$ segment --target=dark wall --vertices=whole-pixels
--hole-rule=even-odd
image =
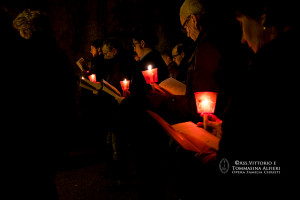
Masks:
[[[73,63],[82,56],[85,57],[89,56],[89,50],[90,42],[95,39],[104,38],[110,36],[116,36],[121,38],[125,47],[130,47],[130,35],[133,30],[141,24],[146,24],[156,30],[160,40],[157,49],[162,51],[175,45],[178,41],[186,39],[185,35],[180,31],[179,8],[184,0],[42,0],[24,0],[6,1],[5,7],[10,15],[14,18],[26,8],[37,9],[44,11],[49,15],[58,44],[68,55]]]

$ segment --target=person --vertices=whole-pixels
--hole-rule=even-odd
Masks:
[[[99,109],[101,109],[101,100],[97,97],[90,91],[83,88],[79,88],[79,94],[78,103],[79,107],[80,119],[83,125],[83,132],[85,132],[85,142],[83,142],[83,137],[79,138],[81,143],[86,143],[90,146],[84,148],[92,148],[100,153],[104,151],[104,145],[101,145],[103,149],[99,148],[99,141],[102,141],[102,144],[104,144],[104,138],[102,137],[99,138],[99,132],[105,132],[104,129],[100,130],[99,127],[91,126],[87,126],[87,124],[91,123],[95,124],[100,122],[104,122],[105,118],[104,118],[98,114]],[[92,74],[96,74],[96,80],[99,81],[107,77],[107,70],[104,64],[104,57],[101,49],[103,40],[98,39],[91,41],[90,48],[90,54],[92,57],[88,63],[89,69],[80,73],[80,78],[83,77],[88,78]],[[102,123],[102,127],[106,127],[103,125],[106,123]]]
[[[38,199],[42,198],[47,199],[58,199],[55,184],[55,177],[57,170],[61,167],[66,154],[70,147],[68,143],[69,133],[75,133],[76,127],[76,94],[76,79],[70,61],[66,55],[56,44],[48,16],[44,13],[38,10],[34,10],[26,9],[17,16],[13,21],[13,26],[19,33],[21,37],[18,44],[21,52],[20,58],[22,65],[15,74],[18,81],[22,82],[23,86],[18,89],[18,101],[12,106],[17,107],[16,121],[18,127],[14,133],[17,139],[12,148],[17,151],[14,159],[19,163],[22,163],[22,170],[17,169],[14,173],[18,174],[18,180],[14,181],[18,184],[18,189],[22,194],[22,198]]]
[[[210,28],[210,19],[209,17],[210,11],[206,6],[205,1],[193,0],[185,0],[180,8],[180,22],[188,37],[194,41],[194,51],[189,59],[191,62],[188,67],[186,82],[186,92],[184,96],[173,96],[167,100],[167,104],[171,113],[181,113],[168,120],[174,123],[185,121],[193,121],[195,122],[201,120],[200,114],[197,113],[195,97],[194,93],[196,92],[205,91],[218,92],[220,87],[217,75],[222,68],[222,64],[223,57],[222,53],[218,47],[214,42]],[[210,182],[212,177],[211,164],[216,160],[216,152],[209,150],[201,154],[201,160],[194,157],[195,153],[183,151],[177,154],[179,162],[184,159],[187,165],[178,164],[178,168],[183,171],[179,176],[177,183],[184,197],[193,199],[196,193],[194,192],[196,188],[209,188]],[[206,183],[188,184],[184,185],[180,182],[191,182],[195,183],[197,179],[202,180]]]
[[[151,86],[147,84],[143,76],[142,71],[147,70],[150,64],[153,68],[157,68],[158,79],[158,83],[168,78],[169,76],[168,68],[167,67],[159,52],[155,48],[158,41],[157,35],[153,31],[146,28],[143,28],[132,33],[132,44],[134,52],[136,53],[139,59],[138,61],[132,70],[132,74],[131,83],[128,93],[129,98],[120,98],[116,100],[121,104],[126,105],[125,107],[132,107],[133,104],[136,107],[138,107],[143,110],[145,109],[147,104],[146,95],[152,90]]]
[[[164,80],[169,77],[168,69],[160,54],[155,48],[156,44],[158,43],[158,39],[156,34],[151,30],[145,29],[141,29],[133,33],[132,37],[132,41],[134,50],[137,54],[140,59],[139,64],[139,71],[142,71],[147,70],[149,65],[152,65],[153,68],[157,68],[158,70],[158,83]]]
[[[193,53],[189,59],[191,61],[189,69],[187,73],[186,82],[186,93],[182,96],[172,96],[154,95],[150,99],[153,105],[153,109],[160,111],[163,113],[171,113],[174,115],[166,114],[170,123],[178,123],[184,121],[197,121],[201,120],[200,116],[197,112],[194,92],[207,91],[218,92],[219,88],[217,77],[217,75],[222,66],[222,55],[220,51],[212,41],[213,39],[209,36],[210,34],[208,26],[206,11],[202,2],[197,0],[186,0],[182,5],[180,9],[180,21],[187,34],[194,42],[194,49]]]
[[[99,100],[103,102],[100,109],[98,113],[105,117],[107,129],[106,140],[108,146],[108,150],[112,153],[108,169],[114,179],[116,184],[119,185],[127,184],[128,182],[129,174],[127,154],[127,144],[126,135],[122,134],[123,130],[123,126],[116,126],[116,123],[119,124],[119,121],[122,121],[122,112],[120,107],[118,103],[114,98],[107,94],[103,92],[99,92],[98,95]],[[130,54],[122,45],[121,41],[118,38],[110,37],[103,41],[102,47],[102,51],[104,56],[105,61],[104,63],[107,70],[107,75],[104,80],[113,86],[122,94],[122,90],[121,86],[120,81],[127,80],[131,80],[132,74],[132,69],[136,62]]]
[[[132,35],[132,43],[133,49],[139,59],[132,69],[132,73],[131,84],[128,92],[130,93],[129,98],[120,98],[116,100],[121,104],[128,104],[128,106],[133,105],[137,106],[143,109],[146,108],[147,101],[145,96],[152,90],[151,86],[147,84],[143,76],[142,71],[147,70],[150,64],[153,68],[157,68],[158,79],[158,83],[168,78],[169,76],[168,68],[167,67],[159,52],[155,48],[158,41],[157,34],[147,28],[143,28],[136,31]]]
[[[16,173],[19,169],[17,160],[20,156],[18,151],[22,148],[18,148],[16,144],[20,143],[18,138],[15,137],[20,135],[20,128],[17,128],[22,120],[16,117],[20,114],[19,106],[19,99],[20,97],[16,91],[19,82],[11,81],[12,77],[8,74],[14,74],[13,76],[20,81],[24,81],[24,74],[20,73],[19,68],[22,66],[20,54],[16,55],[13,53],[15,49],[20,47],[16,31],[13,29],[12,24],[13,19],[11,17],[8,13],[6,8],[2,1],[0,4],[0,22],[2,29],[0,36],[0,40],[1,44],[0,48],[2,53],[1,58],[2,58],[1,67],[2,73],[5,74],[1,79],[1,113],[2,117],[1,126],[4,130],[10,130],[8,131],[3,131],[3,141],[5,141],[2,146],[3,151],[6,154],[3,154],[2,161],[1,170],[5,172],[2,179],[7,183],[3,190],[6,195],[11,195],[11,198],[18,199],[20,196],[14,192],[15,190],[22,191],[23,186],[17,184],[24,176],[21,177],[22,173]],[[11,85],[6,83],[11,82]]]
[[[101,48],[102,46],[103,41],[99,39],[93,40],[90,46],[90,52],[92,56],[91,63],[91,69],[89,70],[89,74],[96,74],[96,78],[99,80],[106,78],[107,74],[107,69],[105,68],[104,61],[104,56]]]
[[[242,34],[241,42],[246,44],[255,53],[249,63],[248,70],[243,77],[243,82],[234,92],[223,121],[223,136],[220,142],[220,148],[218,152],[218,159],[227,159],[230,164],[234,165],[234,160],[244,160],[251,161],[255,160],[272,161],[274,167],[279,167],[284,164],[285,157],[290,158],[294,155],[290,148],[285,148],[285,136],[281,133],[290,133],[294,131],[290,126],[286,126],[289,122],[289,118],[283,116],[291,116],[294,111],[294,107],[293,100],[297,94],[294,93],[297,80],[292,78],[292,75],[296,73],[295,65],[299,51],[299,33],[295,21],[293,9],[293,3],[289,1],[284,2],[264,1],[245,1],[241,2],[234,2],[233,6],[236,12],[236,19],[241,24]],[[280,95],[283,90],[285,94],[290,94],[287,98]],[[230,170],[227,174],[232,174]],[[288,107],[282,105],[289,105]]]
[[[106,78],[104,79],[107,81],[115,87],[120,91],[122,91],[121,84],[120,86],[120,81],[124,80],[125,78],[130,81],[131,77],[132,69],[134,65],[135,62],[128,52],[122,47],[121,41],[120,41],[116,38],[108,38],[103,42],[102,47],[102,49],[105,61],[106,68],[108,69],[108,73]]]
[[[209,91],[219,93],[222,86],[222,80],[226,78],[221,76],[224,69],[231,65],[236,65],[236,58],[229,57],[224,53],[223,49],[225,45],[216,40],[216,36],[223,38],[225,40],[231,40],[231,38],[225,38],[221,35],[216,34],[211,26],[217,26],[217,24],[213,24],[211,19],[214,7],[207,7],[206,1],[194,0],[185,0],[181,6],[179,15],[181,23],[188,37],[194,41],[193,54],[188,58],[189,64],[186,80],[186,91],[185,95],[179,96],[154,94],[148,97],[153,104],[152,109],[164,118],[168,123],[173,124],[187,121],[198,122],[203,120],[197,112],[194,92]],[[216,157],[216,151],[212,150],[207,151],[195,156],[195,153],[182,150],[177,153],[178,165],[178,171],[183,172],[178,174],[178,190],[182,191],[183,195],[187,198],[195,199],[194,195],[197,188],[210,188],[210,180],[213,180]],[[218,112],[224,111],[225,107],[219,106]],[[195,184],[181,184],[182,182],[187,183],[193,183],[198,182],[195,180],[203,180]],[[222,96],[219,95],[217,101],[223,101]],[[233,53],[232,49],[226,51]],[[233,44],[231,48],[236,48]]]
[[[170,52],[168,51],[165,52],[161,54],[161,55],[164,61],[168,68],[169,73],[169,77],[171,77],[175,79],[177,79],[178,71],[178,65],[172,60],[172,56]]]
[[[94,57],[98,56],[102,54],[101,45],[102,47],[102,41],[98,39],[97,39],[93,41],[90,46],[90,52],[92,55],[92,57]]]
[[[122,128],[121,134],[120,134],[123,139],[122,141],[130,144],[130,149],[131,155],[136,162],[137,174],[140,183],[139,186],[139,199],[150,199],[162,197],[164,192],[162,182],[156,182],[164,176],[163,171],[160,164],[165,163],[164,154],[164,146],[167,142],[164,137],[165,135],[156,130],[157,126],[146,112],[147,106],[147,94],[152,91],[152,87],[147,84],[143,76],[142,71],[147,70],[148,65],[152,64],[153,68],[158,68],[158,82],[161,82],[169,77],[169,73],[166,65],[161,57],[160,53],[155,48],[157,41],[157,37],[153,30],[140,29],[132,34],[133,49],[137,53],[139,60],[136,64],[132,74],[131,83],[129,89],[130,93],[126,98],[122,98],[120,102],[120,113],[116,116],[119,116],[118,127]]]
[[[187,72],[188,68],[190,65],[188,62],[189,57],[190,59],[190,54],[189,56],[188,51],[187,46],[181,43],[178,43],[180,44],[175,45],[172,50],[172,54],[173,60],[178,66],[178,75],[176,79],[184,83],[186,83]]]
[[[175,45],[172,50],[172,57],[174,62],[179,66],[185,56],[184,47],[184,45],[180,43],[180,44]]]
[[[285,126],[290,122],[290,118],[281,116],[293,116],[297,113],[295,100],[297,99],[295,92],[297,85],[297,79],[293,77],[297,69],[293,66],[297,60],[299,41],[299,28],[294,15],[298,12],[294,12],[295,4],[291,1],[282,2],[264,1],[245,1],[243,2],[233,2],[233,10],[235,10],[236,20],[240,23],[242,32],[241,42],[248,45],[252,52],[247,69],[244,74],[241,74],[243,82],[234,88],[229,104],[224,116],[222,127],[223,133],[217,154],[218,159],[216,164],[223,163],[227,163],[227,170],[216,169],[216,173],[222,174],[222,177],[226,177],[238,172],[243,173],[250,173],[245,170],[238,171],[233,168],[228,168],[228,164],[234,166],[240,166],[244,164],[237,162],[243,160],[248,167],[253,167],[252,161],[262,161],[271,165],[270,170],[255,170],[260,176],[255,176],[256,180],[264,180],[256,183],[280,189],[283,185],[277,183],[275,180],[278,174],[292,175],[296,169],[291,165],[287,166],[289,162],[296,157],[294,149],[287,134],[295,131],[295,127],[291,126]],[[253,176],[243,177],[243,181],[247,181],[252,180]],[[282,91],[290,96],[286,98],[280,95]],[[266,167],[264,163],[258,167],[262,169]],[[215,119],[211,119],[214,123],[217,119],[214,115]],[[282,105],[289,105],[288,107]]]

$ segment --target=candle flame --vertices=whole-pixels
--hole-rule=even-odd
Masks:
[[[202,101],[202,105],[205,106],[209,105],[209,100],[205,99],[203,100]]]
[[[126,78],[125,80],[124,78],[124,82],[127,82]]]
[[[152,65],[148,65],[148,70],[151,70],[152,69]]]

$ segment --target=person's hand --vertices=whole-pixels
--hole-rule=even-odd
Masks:
[[[99,91],[98,93],[98,90],[93,90],[93,94],[98,95]]]
[[[221,138],[223,132],[222,131],[222,120],[220,119],[216,116],[212,114],[209,114],[207,118],[207,119],[206,123],[208,128],[207,129],[209,130],[206,130],[210,132],[214,135],[220,138]],[[197,125],[198,126],[203,128],[203,122],[198,122]]]
[[[124,90],[123,93],[123,97],[129,97],[130,95],[130,91],[128,90]]]
[[[115,99],[119,104],[120,105],[125,98],[126,97],[115,97]]]

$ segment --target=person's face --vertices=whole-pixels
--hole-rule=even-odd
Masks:
[[[90,52],[94,58],[95,57],[99,54],[98,53],[97,50],[92,44],[90,47]]]
[[[110,59],[114,58],[117,52],[116,51],[114,48],[111,50],[109,49],[107,45],[104,45],[102,48],[103,56],[104,54],[104,59]]]
[[[180,17],[181,23],[181,24],[187,35],[188,38],[189,36],[192,40],[196,41],[196,39],[197,39],[200,32],[200,30],[198,28],[197,24],[197,20],[196,16],[192,14],[193,15],[191,15],[186,18],[184,18]]]
[[[28,29],[24,30],[19,30],[19,33],[22,38],[26,39],[30,39],[32,35],[32,32]]]
[[[264,30],[263,21],[259,22],[261,21],[254,20],[253,18],[243,15],[241,15],[236,18],[240,23],[242,30],[242,35],[241,42],[244,43],[248,44],[249,48],[251,48],[254,52],[255,54],[263,45],[263,34]]]
[[[141,45],[141,43],[134,39],[133,38],[132,43],[134,51],[135,53],[136,51],[136,53],[139,58],[143,57],[143,51]]]
[[[182,52],[180,55],[177,51],[177,48],[176,47],[172,49],[172,53],[173,61],[179,66],[182,61],[184,57],[184,53]]]

